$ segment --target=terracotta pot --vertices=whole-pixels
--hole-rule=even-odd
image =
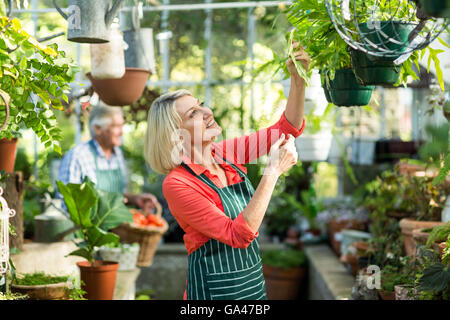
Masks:
[[[412,236],[414,241],[416,245],[425,245],[430,234],[429,232],[424,232],[422,231],[427,229],[418,228],[420,229],[413,229],[412,232]]]
[[[85,74],[90,80],[94,90],[99,96],[102,101],[108,105],[113,106],[122,106],[129,105],[137,101],[142,95],[146,86],[146,83],[152,71],[138,68],[126,68],[125,74],[122,78],[116,79],[94,79],[90,73]]]
[[[396,285],[395,287],[394,285],[395,291],[395,300],[415,300],[415,296],[417,295],[417,290],[415,289],[410,285]],[[413,293],[411,296],[410,292],[413,291]]]
[[[11,291],[14,292],[28,295],[30,300],[62,300],[67,299],[70,292],[69,287],[71,286],[71,282],[63,282],[59,283],[43,285],[21,285],[11,284]]]
[[[300,287],[304,278],[306,274],[306,268],[302,267],[283,269],[263,264],[263,273],[265,280],[267,295],[268,300],[293,300],[297,299]]]
[[[85,297],[89,300],[111,300],[113,299],[117,270],[119,266],[118,262],[96,260],[93,267],[88,261],[76,262],[80,270],[80,278],[85,284],[81,287],[86,293]]]
[[[333,218],[329,220],[328,225],[329,237],[331,245],[333,249],[339,257],[341,254],[341,239],[340,234],[341,230],[345,229],[360,230],[365,230],[365,224],[356,219],[346,220],[341,220],[339,221]]]
[[[379,290],[378,292],[382,300],[396,300],[395,297],[395,291],[389,292],[387,292],[383,290]]]
[[[4,170],[7,172],[14,172],[15,161],[16,157],[17,145],[18,138],[14,138],[10,140],[6,139],[0,139],[0,171]]]
[[[414,256],[416,249],[416,245],[413,238],[412,232],[416,229],[421,229],[432,228],[444,224],[443,222],[433,221],[419,221],[409,218],[405,218],[400,221],[399,225],[402,230],[402,234],[403,238],[405,254],[412,257]]]

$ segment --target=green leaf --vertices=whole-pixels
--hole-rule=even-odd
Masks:
[[[436,263],[432,265],[425,268],[423,272],[423,275],[419,281],[420,285],[420,290],[438,292],[442,291],[450,286],[450,268],[445,266],[441,263]]]
[[[93,225],[90,218],[91,211],[97,206],[98,199],[95,193],[87,182],[83,182],[82,184],[76,184],[70,183],[66,185],[60,181],[56,181],[60,193],[63,195],[65,204],[66,204],[71,219],[74,223],[82,228],[92,227]]]
[[[120,193],[106,192],[102,191],[98,191],[99,195],[98,209],[96,213],[92,216],[92,220],[95,225],[104,230],[109,230],[118,226],[123,222],[133,222],[133,217],[129,209],[125,206],[124,201],[123,195]]]
[[[92,263],[94,262],[94,258],[92,253],[86,248],[80,248],[78,249],[73,251],[66,256],[78,256],[86,259]]]
[[[88,243],[94,247],[98,247],[109,244],[115,245],[118,244],[119,240],[119,236],[113,233],[107,232],[97,227],[98,226],[94,226],[87,229],[87,235],[89,240]]]

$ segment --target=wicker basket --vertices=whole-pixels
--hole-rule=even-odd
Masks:
[[[148,267],[151,265],[159,243],[163,235],[168,229],[168,224],[161,216],[162,211],[158,206],[156,215],[163,221],[164,225],[160,227],[154,226],[141,227],[130,223],[124,223],[111,231],[120,237],[120,242],[131,243],[139,243],[140,247],[138,257],[137,266],[142,267]]]

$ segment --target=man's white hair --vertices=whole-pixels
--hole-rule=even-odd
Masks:
[[[90,133],[92,138],[95,138],[96,134],[95,133],[95,126],[99,126],[101,129],[105,129],[111,122],[112,118],[115,114],[119,114],[123,115],[122,108],[109,106],[100,101],[96,106],[95,105],[89,113],[89,127]]]

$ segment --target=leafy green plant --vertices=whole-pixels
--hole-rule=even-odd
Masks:
[[[432,228],[427,240],[426,245],[427,249],[431,247],[433,243],[438,242],[444,242],[450,235],[450,222],[447,222],[446,224]]]
[[[381,290],[388,292],[393,292],[396,285],[405,285],[414,283],[414,278],[411,270],[404,265],[400,266],[391,264],[388,264],[382,268],[381,273]]]
[[[420,300],[448,300],[450,297],[450,266],[445,264],[439,260],[438,256],[434,251],[419,245],[416,265],[418,265],[416,276],[415,285],[418,290]]]
[[[81,232],[84,241],[75,243],[80,248],[72,252],[68,255],[80,256],[86,259],[92,264],[94,263],[94,248],[111,243],[118,244],[119,238],[116,234],[106,231],[118,226],[123,222],[132,222],[133,220],[131,213],[124,204],[123,195],[119,193],[105,192],[96,189],[92,181],[91,182],[87,176],[81,184],[74,184],[70,183],[66,185],[60,181],[56,182],[59,190],[63,197],[72,221]]]
[[[56,44],[46,46],[40,43],[25,31],[17,18],[9,19],[0,9],[0,92],[9,102],[9,117],[6,123],[6,127],[0,133],[0,137],[9,139],[19,136],[19,130],[23,127],[32,129],[37,135],[46,148],[53,146],[56,152],[61,153],[61,149],[58,141],[61,140],[61,131],[56,124],[55,110],[63,110],[62,100],[68,103],[68,98],[66,94],[70,88],[69,83],[73,81],[78,68],[67,58],[64,52],[59,50]],[[5,121],[7,113],[6,107],[2,100],[0,104],[0,116],[1,122]]]
[[[287,249],[283,249],[279,250],[275,249],[270,249],[268,250],[263,250],[261,256],[262,254],[262,260],[263,264],[264,264],[280,268],[285,269],[289,268],[302,267],[306,265],[306,256],[303,250]]]

